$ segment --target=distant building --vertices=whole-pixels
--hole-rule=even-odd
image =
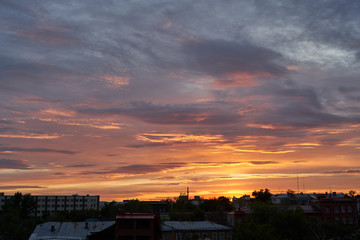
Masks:
[[[232,236],[231,234],[232,228],[222,225],[218,224],[208,221],[181,221],[183,222],[175,221],[166,221],[161,224],[162,234],[162,240],[178,240],[197,239],[220,240],[231,240]]]
[[[80,196],[76,194],[75,195],[65,196],[56,196],[50,195],[46,196],[40,195],[33,195],[34,198],[37,204],[33,215],[37,216],[41,216],[45,214],[54,214],[60,211],[88,210],[92,209],[95,210],[99,210],[100,196],[90,196],[88,195],[84,196]],[[8,195],[0,194],[0,208],[1,210],[6,201],[12,197]]]
[[[30,236],[29,240],[42,240],[47,239],[56,240],[60,239],[75,240],[101,240],[114,239],[114,231],[115,221],[107,221],[103,222],[48,222],[41,224],[37,225],[34,231]]]
[[[307,220],[314,219],[335,223],[336,222],[341,222],[347,225],[351,226],[355,229],[359,229],[359,208],[360,200],[353,198],[345,197],[344,194],[336,194],[335,192],[330,194],[327,193],[323,194],[295,194],[291,195],[287,194],[276,195],[272,197],[272,202],[278,205],[280,209],[289,210],[295,210],[299,206],[303,211]],[[242,222],[246,217],[246,216],[252,212],[250,205],[246,205],[241,207],[235,211],[228,213],[228,224],[231,226],[235,226],[238,222]],[[290,199],[292,201],[285,201]]]
[[[322,214],[322,219],[332,222],[342,222],[345,224],[354,226],[354,228],[358,227],[358,217],[357,200],[353,198],[337,197],[335,193],[334,195],[326,198],[321,198],[319,201],[319,206],[321,210]]]
[[[115,236],[115,240],[157,240],[161,238],[160,217],[158,214],[150,213],[139,213],[123,212],[116,215]]]

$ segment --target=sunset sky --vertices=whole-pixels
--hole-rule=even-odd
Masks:
[[[315,192],[360,190],[360,2],[356,0],[342,1],[278,1],[245,0],[241,1],[184,0],[180,1],[15,1],[0,1],[0,191],[10,195],[16,192],[53,195],[76,194],[100,195],[102,200],[122,200],[127,199],[156,200],[175,197],[189,187],[191,196],[241,196],[262,188],[269,188],[272,193],[284,192],[288,189],[310,193]]]

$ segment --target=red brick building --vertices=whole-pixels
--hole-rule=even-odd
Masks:
[[[115,234],[115,240],[157,240],[161,238],[161,231],[159,215],[151,213],[134,213],[124,212],[116,215]]]
[[[358,225],[358,217],[357,204],[356,199],[350,198],[343,198],[332,197],[328,198],[323,198],[319,200],[320,204],[320,208],[322,213],[322,220],[326,220],[332,222],[344,222],[342,223],[349,225],[353,225],[355,229]]]

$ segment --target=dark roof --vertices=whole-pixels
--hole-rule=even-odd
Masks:
[[[208,221],[166,221],[161,224],[162,231],[193,231],[214,230],[231,230],[231,228],[226,226],[215,223]]]
[[[63,239],[72,240],[85,240],[89,236],[95,233],[100,232],[114,225],[116,221],[105,221],[103,222],[48,222],[41,224],[37,225],[34,231],[30,236],[29,240],[42,240],[46,239],[57,240],[65,240]]]

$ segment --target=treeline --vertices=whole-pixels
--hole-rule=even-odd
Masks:
[[[291,239],[298,240],[302,239],[306,240],[341,239],[351,240],[360,239],[360,232],[355,233],[353,228],[340,222],[334,223],[312,219],[308,221],[303,211],[300,207],[290,209],[285,206],[297,204],[291,197],[293,192],[289,191],[289,199],[285,199],[280,206],[273,204],[271,200],[272,195],[268,189],[262,190],[252,192],[253,198],[247,203],[251,210],[242,221],[238,223],[234,230],[233,236],[233,240],[246,240],[257,239],[272,240]],[[49,215],[44,215],[41,217],[36,217],[32,214],[36,208],[36,200],[29,194],[23,194],[18,192],[12,198],[8,199],[0,212],[0,240],[23,240],[28,239],[38,223],[53,221],[60,222],[72,221],[76,222],[81,221],[91,218],[95,218],[99,221],[104,220],[115,220],[116,214],[121,211],[132,212],[150,212],[154,209],[149,202],[136,200],[130,200],[125,203],[119,203],[114,201],[106,203],[100,210],[64,211]],[[191,201],[182,198],[161,200],[162,205],[166,207],[166,211],[170,219],[174,221],[199,221],[207,219],[226,225],[226,212],[234,210],[232,203],[228,197],[219,197],[217,198],[203,199],[195,204]],[[349,192],[348,197],[360,197],[354,192]]]
[[[283,199],[280,205],[272,204],[271,197],[272,195],[268,189],[260,189],[262,190],[252,192],[253,199],[249,202],[251,211],[243,220],[237,224],[234,230],[233,239],[236,240],[254,240],[258,239],[269,240],[326,240],[330,239],[337,240],[360,240],[360,232],[355,230],[353,226],[346,225],[341,222],[334,223],[327,221],[322,221],[318,219],[307,219],[303,210],[303,209],[296,205],[296,201],[294,198],[294,192],[288,189],[288,198]],[[359,197],[354,191],[350,191],[345,197]],[[288,208],[289,205],[296,206],[295,208]]]

